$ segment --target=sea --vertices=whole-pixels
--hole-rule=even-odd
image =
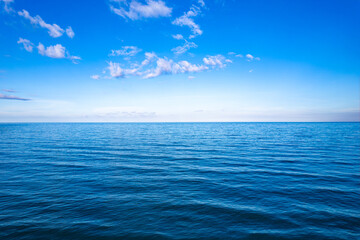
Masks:
[[[360,239],[360,123],[1,123],[0,128],[0,239],[51,239],[55,240],[74,239],[161,239],[307,239]]]

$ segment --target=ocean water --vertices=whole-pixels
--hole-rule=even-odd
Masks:
[[[209,239],[360,239],[360,123],[44,123],[18,124],[0,124],[0,239]]]

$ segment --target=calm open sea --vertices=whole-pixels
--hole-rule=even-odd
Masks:
[[[220,239],[360,239],[360,123],[93,123],[32,123],[28,124],[0,124],[0,239]]]

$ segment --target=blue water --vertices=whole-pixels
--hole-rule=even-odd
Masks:
[[[29,124],[0,124],[0,239],[196,239],[360,239],[360,123],[121,123],[117,124],[33,123]]]

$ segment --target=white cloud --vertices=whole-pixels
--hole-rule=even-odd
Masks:
[[[260,58],[258,57],[254,57],[254,56],[250,54],[246,54],[246,58],[249,59],[246,61],[250,61],[255,60],[260,61]]]
[[[188,79],[195,79],[195,76],[188,76]]]
[[[203,64],[194,64],[187,61],[180,61],[176,62],[173,60],[165,57],[161,58],[152,52],[145,52],[145,58],[140,64],[134,63],[129,66],[131,68],[121,67],[119,63],[109,61],[105,73],[109,70],[110,76],[104,78],[124,78],[130,76],[139,76],[146,79],[168,74],[174,74],[191,73],[200,72],[212,69],[221,68],[225,67],[227,62],[232,62],[221,55],[209,56],[203,59]],[[94,75],[95,77],[91,76],[96,80],[98,75]]]
[[[201,65],[192,64],[187,61],[180,61],[179,63],[178,61],[179,69],[177,65],[175,65],[175,69],[177,69],[179,70],[174,72],[176,73],[186,73],[199,72],[205,70],[209,69],[208,68],[207,66]]]
[[[32,24],[42,26],[40,27],[48,29],[48,32],[50,36],[55,38],[59,37],[63,35],[64,31],[61,27],[56,24],[49,24],[47,23],[38,15],[34,17],[30,16],[29,12],[25,10],[21,10],[23,11],[19,11],[18,14],[26,19],[30,20],[30,21]]]
[[[41,54],[41,55],[53,58],[65,58],[65,51],[66,49],[61,44],[57,44],[53,46],[50,46],[46,48],[45,47],[42,43],[39,43],[38,48],[37,46],[39,54]]]
[[[253,60],[255,58],[250,54],[246,54],[246,58],[250,59],[248,60]]]
[[[66,29],[66,33],[69,38],[73,38],[75,34],[74,31],[73,31],[71,26],[70,26]]]
[[[98,75],[92,75],[91,78],[97,80],[101,79],[100,78],[100,76]]]
[[[176,54],[178,54],[176,55],[182,54],[189,50],[191,48],[196,48],[198,47],[195,43],[191,42],[187,42],[187,40],[183,46],[179,46],[175,48],[172,49],[171,51],[172,51]]]
[[[110,72],[111,77],[120,78],[120,77],[124,77],[124,72],[122,68],[121,68],[119,63],[111,62],[110,60],[109,64],[108,69]]]
[[[184,39],[183,35],[179,34],[175,34],[177,35],[172,35],[173,38],[179,40],[180,40]]]
[[[71,61],[75,64],[78,64],[78,60],[81,60],[81,57],[77,56],[72,56],[68,55],[67,58],[71,60],[73,60]]]
[[[205,2],[202,0],[198,0],[198,2],[202,8],[203,7],[205,6]]]
[[[71,56],[67,50],[66,52],[66,48],[60,44],[57,44],[53,46],[46,47],[41,43],[39,43],[38,47],[37,45],[38,53],[41,55],[46,56],[52,58],[59,58],[57,59],[66,58],[72,60],[76,65],[77,61],[77,60],[81,60],[81,58],[77,56]]]
[[[14,11],[12,7],[9,5],[15,1],[13,0],[0,0],[0,2],[3,2],[4,4],[4,10],[8,13],[12,12]]]
[[[187,61],[174,62],[173,60],[165,58],[158,58],[158,59],[156,63],[156,67],[147,71],[143,77],[144,78],[153,78],[161,75],[168,74],[173,74],[188,73],[199,72],[205,70],[209,69],[208,68],[207,66],[201,65],[192,64]]]
[[[145,55],[145,60],[142,61],[141,66],[146,66],[156,59],[157,57],[157,55],[153,52],[146,52]]]
[[[243,55],[242,54],[238,54],[236,55],[235,56],[235,57],[242,58],[243,58]]]
[[[176,18],[172,23],[172,24],[180,26],[187,26],[191,29],[192,33],[189,38],[191,38],[190,39],[202,34],[203,33],[199,25],[195,23],[192,17],[194,17],[198,15],[201,12],[199,7],[195,6],[192,6],[189,11],[185,13],[180,17]]]
[[[228,55],[236,55],[236,53],[234,52],[228,52]]]
[[[170,74],[172,71],[173,60],[168,60],[165,58],[159,58],[156,63],[156,68],[148,70],[147,72],[149,72],[143,77],[146,78],[151,78],[159,76],[163,74]]]
[[[111,50],[111,54],[110,52],[109,56],[134,56],[142,50],[135,46],[125,46],[121,48],[123,49],[117,50]]]
[[[128,18],[132,20],[134,20],[142,18],[152,18],[165,17],[169,17],[171,16],[172,8],[167,7],[163,1],[159,0],[146,0],[146,4],[143,4],[135,0],[131,0],[130,4],[125,0],[112,0],[112,2],[116,2],[119,4],[119,8],[115,8],[111,3],[110,7],[111,11],[112,11],[116,14],[124,18]],[[128,11],[124,8],[128,6]]]
[[[24,47],[26,51],[31,52],[33,51],[33,43],[32,43],[28,40],[27,39],[19,38],[20,39],[16,42],[19,44],[23,44],[23,48]]]
[[[253,69],[251,69],[250,68],[249,73],[252,73],[253,71]]]
[[[226,66],[226,63],[231,63],[232,61],[228,59],[221,55],[214,55],[216,56],[211,56],[205,57],[203,58],[203,62],[207,65],[214,67],[218,66],[218,67],[222,68]]]

